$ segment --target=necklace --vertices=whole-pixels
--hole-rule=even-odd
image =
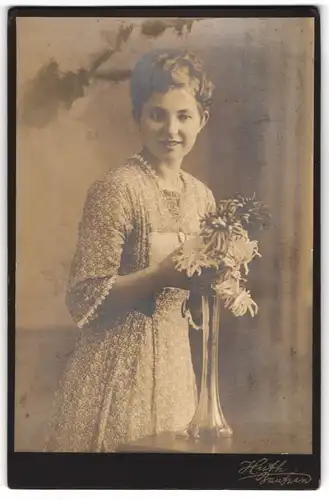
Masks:
[[[154,169],[143,157],[140,153],[134,156],[140,163],[148,172],[154,179],[156,181],[157,185],[160,190],[180,194],[182,189],[182,185],[184,182],[182,175],[181,171],[177,176],[174,183],[175,187],[177,186],[177,189],[169,189],[161,187],[160,183],[159,182],[159,178],[156,173]]]
[[[164,199],[164,192],[170,193],[175,195],[180,196],[182,188],[182,184],[184,184],[183,174],[180,172],[177,177],[176,183],[179,184],[180,188],[179,190],[170,190],[162,188],[159,183],[159,179],[151,165],[145,160],[141,154],[136,154],[133,158],[137,160],[140,164],[152,178],[156,184]],[[186,239],[186,234],[180,226],[178,232],[177,230],[177,235],[179,243],[184,243]]]

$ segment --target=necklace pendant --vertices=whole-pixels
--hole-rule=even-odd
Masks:
[[[186,239],[186,234],[185,236],[184,232],[180,231],[178,233],[178,238],[180,243],[184,243]]]

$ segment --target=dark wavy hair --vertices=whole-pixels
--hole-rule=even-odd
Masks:
[[[193,54],[186,50],[174,49],[165,50],[161,49],[146,53],[137,63],[133,71],[131,79],[131,96],[133,115],[136,120],[140,119],[141,110],[144,103],[148,101],[151,96],[154,92],[164,93],[171,88],[175,88],[184,87],[190,90],[201,107],[203,111],[208,110],[211,104],[214,87],[212,82],[206,74],[202,61]]]

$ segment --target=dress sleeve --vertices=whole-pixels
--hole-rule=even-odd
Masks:
[[[78,241],[72,264],[66,298],[66,303],[72,317],[80,329],[96,318],[100,306],[110,292],[116,278],[120,265],[123,248],[133,227],[132,201],[127,185],[117,176],[112,176],[103,181],[96,182],[89,190],[83,212],[82,219],[79,226]]]

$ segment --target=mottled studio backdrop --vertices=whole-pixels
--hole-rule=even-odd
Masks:
[[[220,389],[225,415],[233,426],[235,421],[293,423],[304,437],[310,431],[312,342],[311,319],[312,298],[313,86],[313,21],[309,19],[155,19],[151,20],[96,18],[67,19],[45,18],[20,18],[17,23],[18,99],[17,170],[17,312],[16,353],[16,450],[38,450],[44,423],[48,416],[51,398],[65,363],[72,349],[77,332],[65,308],[64,296],[69,267],[76,241],[78,224],[88,187],[102,172],[119,164],[140,148],[137,131],[130,114],[129,77],[131,69],[144,52],[157,47],[185,46],[203,59],[216,86],[211,119],[197,145],[185,162],[184,167],[211,187],[217,199],[240,192],[248,196],[254,193],[269,205],[273,218],[272,228],[260,238],[260,250],[264,257],[253,264],[249,287],[261,309],[256,319],[231,317],[224,312],[221,330]],[[201,347],[199,334],[193,333],[191,337],[196,373],[200,373]]]

